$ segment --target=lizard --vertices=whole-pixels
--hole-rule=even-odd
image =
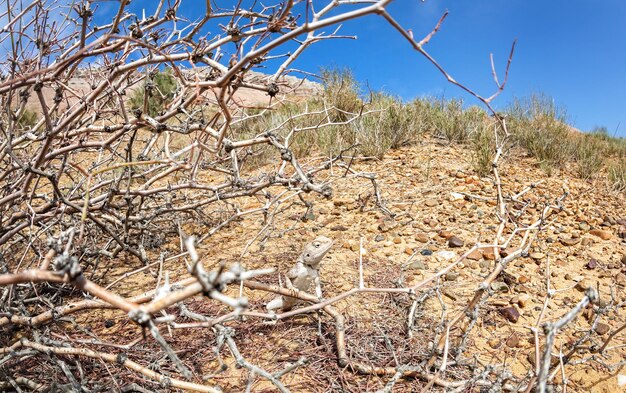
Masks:
[[[333,240],[323,236],[318,236],[311,242],[306,245],[298,258],[294,267],[292,267],[286,275],[286,282],[287,288],[297,291],[310,292],[312,284],[315,284],[316,296],[321,299],[322,295],[319,274],[319,269],[320,263],[333,244]],[[271,312],[277,309],[288,311],[301,302],[300,300],[292,297],[284,296],[280,296],[270,301],[265,307]]]

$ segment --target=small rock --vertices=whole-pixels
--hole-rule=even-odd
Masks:
[[[489,261],[490,260],[483,260],[479,262],[479,265],[481,269],[489,269],[491,264]]]
[[[603,335],[607,334],[610,330],[610,326],[607,324],[599,322],[596,326],[596,328],[595,330],[597,334],[602,336]]]
[[[415,239],[420,242],[422,243],[426,243],[430,240],[429,236],[425,233],[419,233],[415,235]]]
[[[462,247],[464,244],[463,240],[455,236],[453,236],[448,239],[448,243],[449,247],[458,248],[458,247]]]
[[[447,281],[456,281],[458,278],[460,274],[457,272],[451,271],[453,272],[448,272],[445,277]]]
[[[515,348],[519,346],[520,340],[519,336],[515,333],[514,333],[508,337],[506,341],[506,345],[510,348]]]
[[[578,291],[583,292],[592,285],[590,281],[589,280],[584,278],[577,283],[575,287]]]
[[[439,236],[446,239],[447,240],[453,237],[453,233],[451,231],[445,230],[441,230],[438,232],[438,236]]]
[[[400,237],[396,237],[393,239],[393,243],[396,244],[400,244],[402,243],[402,239]]]
[[[385,240],[385,236],[384,236],[380,234],[376,236],[374,240],[377,242],[380,242]]]
[[[434,254],[435,258],[440,262],[447,262],[451,260],[453,260],[457,258],[457,254],[455,252],[451,251],[438,251],[438,252]]]
[[[483,255],[483,254],[482,250],[478,249],[473,251],[469,254],[468,253],[467,259],[477,261],[482,259]]]
[[[522,293],[518,295],[517,295],[515,301],[516,299],[515,303],[522,308],[524,308],[528,305],[531,298],[527,293]]]
[[[386,232],[395,228],[399,225],[397,223],[394,218],[388,217],[386,217],[381,220],[380,220],[378,225],[378,229],[383,232]]]
[[[582,238],[581,245],[582,243],[583,247],[586,247],[595,243],[595,241],[593,237],[589,236],[583,236]]]
[[[426,268],[426,267],[423,262],[418,260],[411,263],[409,266],[410,269],[421,270],[425,270]]]
[[[493,251],[493,249],[488,249],[484,251],[483,252],[483,257],[488,260],[495,260],[495,254]]]
[[[519,249],[513,247],[509,247],[505,249],[500,251],[501,256],[505,257],[512,254]]]
[[[434,253],[430,250],[428,249],[424,249],[422,250],[421,250],[420,254],[425,256],[429,256],[433,254]]]
[[[350,243],[346,241],[346,243],[345,241],[342,245],[342,247],[345,249],[349,249],[351,248],[351,244]]]
[[[493,281],[495,282],[491,283],[491,289],[497,292],[501,292],[505,293],[510,291],[510,289],[508,285],[506,283],[498,281]]]
[[[586,221],[583,221],[579,223],[579,229],[585,231],[585,232],[590,230],[590,226],[589,225]]]
[[[561,244],[565,245],[566,246],[573,246],[581,242],[580,238],[563,238],[561,239],[560,240]]]
[[[115,322],[113,320],[109,319],[107,319],[106,321],[105,319],[104,325],[106,328],[110,328],[115,325]]]
[[[611,239],[612,235],[612,234],[610,231],[606,230],[595,229],[590,231],[589,230],[589,234],[593,235],[602,239],[603,240],[607,240]]]
[[[541,260],[545,258],[545,254],[539,252],[535,252],[530,254],[530,257],[535,260]]]
[[[341,225],[337,225],[332,227],[331,226],[331,231],[345,231],[348,229],[345,226]]]
[[[525,275],[521,275],[520,277],[519,275],[518,282],[521,284],[529,283],[530,279],[529,277]]]
[[[493,349],[498,349],[502,344],[501,340],[497,339],[498,338],[493,338],[488,341],[488,345]]]
[[[428,207],[433,207],[438,205],[440,203],[436,200],[438,199],[431,198],[429,199],[428,199],[423,203]]]
[[[512,307],[503,307],[499,309],[499,313],[506,319],[510,322],[515,323],[519,320],[520,314],[518,310],[514,307],[510,306]]]
[[[618,273],[615,277],[615,281],[618,285],[625,286],[626,286],[626,275],[622,273]]]
[[[409,255],[413,255],[414,252],[412,248],[408,247],[406,247],[404,251],[405,254]]]
[[[454,192],[452,192],[451,195],[450,200],[454,202],[454,201],[463,200],[465,198],[463,194],[458,193]]]
[[[597,265],[598,267],[598,262],[596,259],[592,258],[591,258],[587,264],[586,263],[585,267],[590,270],[596,269]]]
[[[337,206],[343,206],[348,204],[353,203],[353,200],[349,198],[334,198],[333,201],[334,205]]]

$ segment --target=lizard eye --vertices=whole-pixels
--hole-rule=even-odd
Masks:
[[[318,248],[320,245],[320,243],[314,243],[314,247]]]
[[[306,257],[310,257],[310,254],[308,253],[307,252]]]

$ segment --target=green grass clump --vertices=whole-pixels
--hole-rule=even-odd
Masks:
[[[626,156],[623,156],[608,164],[608,181],[611,188],[615,191],[622,192],[626,192]]]
[[[508,120],[509,130],[514,136],[514,140],[522,147],[526,149],[531,156],[536,158],[540,167],[550,176],[556,169],[560,169],[572,158],[575,147],[575,143],[572,131],[566,122],[565,112],[559,108],[548,97],[541,95],[534,95],[527,99],[515,101],[508,110]]]
[[[492,165],[496,151],[496,145],[494,132],[487,127],[482,127],[474,136],[472,140],[472,161],[474,169],[478,175],[482,177],[488,175],[492,170]]]
[[[130,99],[130,107],[134,110],[140,109],[152,117],[158,116],[172,99],[177,88],[177,83],[175,78],[171,69],[167,69],[163,71],[157,71],[153,74],[150,74],[149,79],[138,89],[134,91]],[[144,101],[147,94],[147,102]]]
[[[477,135],[484,126],[484,122],[487,117],[486,113],[481,108],[474,106],[464,110],[462,100],[452,99],[453,100],[440,101],[432,105],[432,109],[429,113],[430,120],[435,136],[443,138],[449,142],[466,142],[472,139],[476,133]]]
[[[38,114],[34,111],[27,108],[24,108],[17,120],[16,124],[19,129],[32,129],[37,123],[39,119]]]

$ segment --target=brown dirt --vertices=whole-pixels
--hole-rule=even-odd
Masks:
[[[420,254],[419,250],[450,250],[439,231],[446,230],[466,241],[464,247],[452,250],[460,254],[478,241],[490,241],[498,223],[493,203],[485,199],[451,201],[451,192],[464,192],[486,197],[495,196],[491,179],[474,176],[469,153],[461,147],[441,145],[438,140],[426,139],[420,145],[391,152],[381,160],[353,163],[355,170],[376,173],[387,208],[397,215],[392,223],[375,205],[370,182],[360,178],[338,176],[344,171],[333,168],[335,195],[332,200],[314,199],[314,219],[302,222],[303,205],[285,205],[270,232],[266,232],[241,256],[248,239],[252,239],[263,227],[262,216],[248,216],[205,240],[199,248],[207,269],[218,267],[219,261],[240,262],[247,268],[274,267],[283,274],[289,269],[304,244],[320,233],[336,241],[320,270],[326,299],[358,285],[358,246],[360,237],[367,251],[364,261],[366,285],[393,288],[402,277],[409,285],[431,275],[448,264]],[[535,352],[530,327],[535,325],[546,294],[545,267],[549,259],[552,289],[560,290],[550,301],[544,320],[555,321],[573,307],[584,296],[574,286],[582,277],[598,287],[603,300],[626,301],[622,277],[626,270],[621,261],[626,252],[625,241],[618,236],[626,227],[614,220],[625,219],[625,195],[608,192],[600,178],[593,182],[578,181],[566,173],[559,173],[527,196],[538,204],[526,213],[536,218],[543,202],[559,196],[565,183],[571,193],[565,202],[565,208],[537,239],[530,253],[544,253],[543,259],[520,258],[507,267],[508,291],[493,294],[481,308],[481,314],[466,345],[465,359],[474,357],[481,364],[503,364],[521,379],[531,366],[527,355]],[[308,358],[308,364],[281,378],[293,392],[343,391],[348,392],[373,391],[383,387],[389,378],[358,376],[337,366],[332,322],[328,317],[304,316],[271,325],[254,319],[226,324],[237,329],[235,338],[245,359],[273,373],[301,357]],[[414,364],[428,357],[428,349],[442,317],[442,306],[435,293],[428,297],[417,315],[412,339],[408,337],[406,325],[410,300],[405,296],[357,295],[336,305],[347,318],[347,346],[352,359],[379,366]],[[172,335],[162,328],[165,337],[197,376],[216,374],[206,382],[219,385],[226,391],[241,392],[249,375],[234,367],[233,358],[225,347],[220,351],[229,368],[220,373],[213,348],[216,336],[208,329],[172,330]],[[106,310],[76,314],[75,323],[58,323],[51,327],[56,333],[86,340],[93,334],[101,341],[128,344],[141,332],[122,312]],[[439,283],[447,320],[464,307],[486,272],[477,260],[457,269],[458,279]],[[569,392],[617,392],[617,373],[626,374],[624,370],[610,371],[596,362],[565,366]],[[519,157],[502,164],[505,194],[511,194],[545,177],[530,158]],[[151,338],[127,351],[130,358],[144,364],[152,362],[163,372],[175,371]],[[155,287],[156,280],[149,272],[137,274],[112,288],[127,297]],[[522,292],[531,297],[516,323],[507,322],[496,310]],[[153,389],[159,387],[115,366],[96,364],[86,370],[110,382],[109,372]],[[564,347],[590,328],[589,320],[581,315],[557,337],[555,348]],[[208,299],[198,297],[188,302],[190,309],[213,317],[227,311]],[[176,259],[164,264],[173,281],[187,276],[184,260]],[[615,329],[626,322],[624,311],[609,311],[600,321]],[[417,379],[397,383],[394,392],[420,391],[425,384]],[[273,296],[247,291],[252,309],[261,309]],[[445,378],[449,380],[471,376],[467,367],[451,366]],[[588,234],[582,223],[611,232],[608,241]],[[602,362],[610,364],[626,359],[624,348],[611,351]],[[139,267],[131,262],[107,274],[106,282],[111,282],[122,273]],[[155,252],[180,253],[178,240],[171,237],[166,244]],[[252,391],[275,391],[272,385],[258,377]],[[593,240],[567,246],[559,240],[586,236]],[[188,222],[185,229],[203,235],[203,225],[197,222]],[[591,334],[589,345],[598,345],[607,335]],[[422,271],[407,266],[417,260],[426,266]],[[261,278],[263,282],[278,283],[278,275]],[[415,236],[425,233],[431,240],[422,244]],[[592,257],[599,262],[593,270],[585,267]],[[613,340],[613,346],[624,343],[624,332]],[[252,198],[244,202],[248,207],[260,203]],[[110,329],[103,326],[106,319],[116,322]],[[91,348],[108,351],[112,349],[94,344]],[[575,361],[590,353],[574,354]],[[455,343],[461,332],[453,331]],[[89,332],[80,330],[78,326],[88,326]],[[437,201],[429,208],[426,200]],[[178,315],[174,307],[167,312]]]

